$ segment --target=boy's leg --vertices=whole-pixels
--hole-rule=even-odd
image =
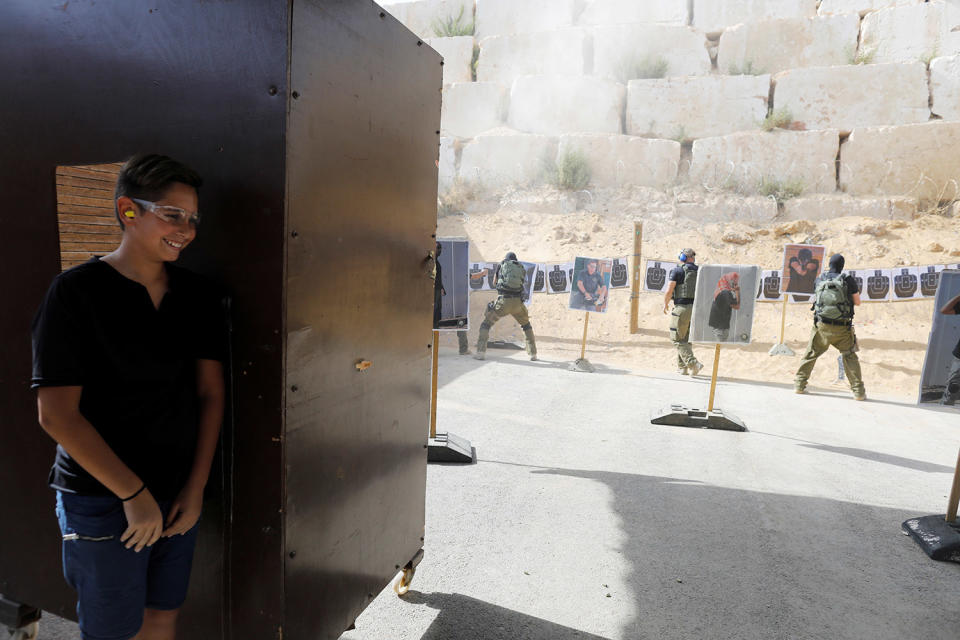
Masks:
[[[955,404],[960,394],[960,358],[953,357],[952,365],[945,383],[944,391],[942,396],[941,403],[945,405],[950,406]]]
[[[467,332],[466,330],[458,330],[457,333],[459,352],[460,355],[466,355],[470,354]]]
[[[144,611],[144,617],[143,624],[140,631],[132,640],[175,640],[176,630],[176,623],[179,610],[158,610],[149,608]]]

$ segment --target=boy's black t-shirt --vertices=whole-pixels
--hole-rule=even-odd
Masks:
[[[708,321],[708,325],[719,330],[729,330],[733,306],[737,303],[736,295],[731,290],[725,290],[716,296],[712,303]]]
[[[196,363],[197,359],[227,360],[227,326],[220,293],[201,276],[167,263],[168,291],[157,309],[144,286],[122,275],[107,263],[95,258],[55,277],[32,323],[33,361],[32,389],[45,386],[81,386],[80,413],[89,421],[120,459],[138,475],[157,499],[172,499],[179,493],[189,473],[195,451],[199,411],[196,386]],[[59,444],[49,479],[50,487],[83,495],[111,495],[110,491],[83,469]]]
[[[952,353],[955,358],[960,358],[960,342],[959,340],[956,346]],[[960,303],[958,303],[953,307],[954,314],[960,315]]]

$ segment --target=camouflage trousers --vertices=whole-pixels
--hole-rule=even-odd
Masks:
[[[855,396],[865,396],[865,389],[862,379],[860,363],[856,351],[856,337],[852,326],[833,325],[820,323],[815,323],[813,327],[808,345],[796,374],[794,383],[796,389],[805,389],[817,359],[821,355],[832,345],[840,351],[846,376],[850,384],[851,390]]]
[[[697,362],[689,340],[689,336],[693,305],[675,305],[671,313],[670,332],[670,338],[677,350],[677,368],[691,368]]]
[[[507,315],[511,315],[519,324],[525,335],[527,353],[533,357],[537,353],[534,334],[529,319],[528,311],[520,298],[499,296],[495,301],[488,303],[484,318],[479,330],[477,349],[478,354],[485,353],[491,327],[498,321]]]

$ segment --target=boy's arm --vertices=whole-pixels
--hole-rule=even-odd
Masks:
[[[38,415],[40,425],[57,443],[61,445],[79,465],[120,499],[133,495],[144,486],[142,480],[121,460],[79,410],[79,403],[82,391],[82,386],[52,386],[38,388]],[[162,531],[162,513],[148,489],[144,488],[135,498],[122,502],[129,526],[120,538],[129,548],[134,547],[137,552],[157,541]]]
[[[197,393],[199,401],[199,418],[197,443],[192,467],[187,481],[171,508],[163,535],[168,536],[184,533],[192,528],[199,519],[202,508],[203,495],[218,442],[225,402],[225,390],[222,364],[217,360],[199,359],[197,363]]]
[[[960,295],[957,295],[949,301],[940,309],[940,313],[946,315],[956,315],[955,308],[960,301]]]

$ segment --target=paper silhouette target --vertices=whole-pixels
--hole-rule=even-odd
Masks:
[[[913,299],[922,297],[920,290],[920,273],[918,267],[898,267],[892,270],[893,276],[893,300]]]
[[[926,297],[935,297],[940,278],[941,272],[945,269],[945,265],[931,265],[920,268],[920,288],[921,296]]]
[[[569,274],[573,269],[573,263],[551,263],[546,265],[547,274],[547,291],[551,294],[557,294],[570,293],[571,289],[571,279]]]
[[[580,310],[599,313],[604,313],[607,309],[612,271],[612,261],[608,259],[577,257],[574,263],[574,277],[569,304],[570,309]]]
[[[668,272],[673,266],[670,261],[662,260],[646,260],[643,273],[643,290],[653,292],[665,292],[667,286]]]
[[[629,283],[628,262],[628,258],[617,258],[613,259],[610,283],[610,289],[626,288]]]
[[[699,265],[690,336],[690,342],[732,344],[749,344],[752,336],[752,326],[756,301],[756,292],[760,284],[761,271],[759,267],[750,265]]]
[[[758,300],[763,301],[780,301],[784,298],[781,292],[781,272],[777,270],[762,270],[761,284],[758,288]]]

